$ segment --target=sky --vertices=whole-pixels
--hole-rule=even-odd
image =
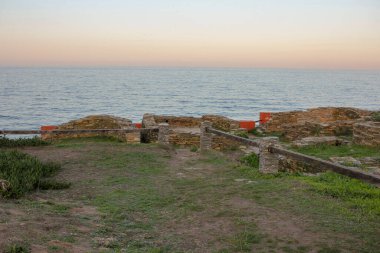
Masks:
[[[150,66],[173,67],[241,67],[264,68],[307,68],[330,69],[380,69],[380,0],[136,0],[0,0],[0,66]]]

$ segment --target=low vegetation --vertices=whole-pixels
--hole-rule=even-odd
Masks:
[[[45,141],[38,137],[29,138],[25,138],[11,139],[3,137],[0,137],[0,148],[14,148],[18,147],[35,146],[39,146],[48,145],[49,143]]]
[[[380,112],[376,112],[371,115],[372,120],[376,122],[380,122]]]
[[[43,183],[42,179],[53,175],[60,167],[59,165],[52,163],[43,163],[34,157],[16,150],[0,150],[0,178],[3,182],[3,186],[0,190],[1,195],[8,198],[17,198],[23,195],[27,192],[37,188],[41,185],[46,187],[46,183]]]
[[[0,247],[14,236],[41,251],[56,252],[257,252],[377,252],[380,247],[379,237],[380,233],[379,189],[356,180],[332,173],[328,173],[312,176],[286,174],[264,175],[258,171],[259,159],[253,154],[242,157],[240,151],[214,152],[197,152],[193,149],[170,148],[153,144],[135,145],[96,139],[58,141],[48,149],[36,147],[32,151],[42,158],[56,158],[64,167],[55,178],[70,178],[74,185],[65,191],[42,191],[17,200],[5,200],[0,207]],[[20,222],[29,225],[20,227]]]
[[[294,146],[293,150],[305,154],[317,157],[328,160],[330,157],[337,156],[343,157],[344,156],[350,156],[355,158],[366,157],[380,157],[380,149],[375,147],[371,147],[356,145],[344,145],[338,146],[326,145],[314,145],[296,148]]]

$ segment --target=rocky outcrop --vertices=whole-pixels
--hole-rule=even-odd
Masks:
[[[267,133],[282,133],[285,138],[289,140],[298,140],[310,136],[321,136],[348,135],[352,134],[354,124],[364,120],[371,115],[370,111],[353,108],[333,107],[324,107],[320,108],[316,108],[303,111],[296,111],[273,113],[271,115],[271,119],[260,127]]]

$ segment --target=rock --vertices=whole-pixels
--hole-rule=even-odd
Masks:
[[[62,130],[79,129],[128,129],[135,128],[131,120],[124,118],[108,115],[91,115],[86,117],[71,121],[62,125],[58,126],[58,129]]]
[[[149,128],[158,127],[158,124],[156,122],[153,114],[152,114],[147,113],[143,115],[142,126],[144,128]]]
[[[362,163],[358,160],[352,157],[330,157],[330,161],[335,162],[333,163],[341,164],[345,166],[354,167],[358,167],[362,165]]]
[[[226,117],[217,115],[205,115],[203,116],[202,117],[202,121],[208,121],[212,122],[212,127],[219,130],[228,132],[232,130],[239,129],[240,125],[239,121],[236,121]]]
[[[320,137],[306,137],[299,140],[293,142],[293,145],[297,147],[301,147],[313,145],[320,145],[322,144],[336,146],[340,145],[345,144],[345,141],[337,137],[333,136],[324,136]]]
[[[367,121],[369,122],[365,122],[354,124],[353,129],[353,142],[356,144],[370,146],[376,147],[380,147],[380,122],[373,122]]]
[[[110,238],[95,238],[96,241],[99,247],[100,246],[107,248],[112,248],[115,244],[116,246],[117,242],[116,238],[112,237],[108,237]]]
[[[10,183],[6,180],[0,179],[0,192],[4,191],[3,192],[9,191],[8,190],[10,186]]]

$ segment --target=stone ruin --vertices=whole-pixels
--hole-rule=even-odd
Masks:
[[[144,114],[142,122],[142,127],[147,129],[152,128],[157,128],[161,124],[168,124],[169,129],[168,132],[168,143],[175,145],[188,146],[193,146],[200,147],[200,127],[202,122],[206,121],[210,121],[213,128],[228,132],[235,130],[239,128],[239,121],[236,121],[223,116],[215,115],[205,115],[201,117],[176,116],[172,116],[148,114]],[[232,141],[215,135],[213,143],[213,149],[223,149],[232,145],[230,144],[238,145],[238,143],[232,143]],[[150,136],[143,134],[144,138],[149,140],[147,142],[156,142],[158,137],[154,135]]]
[[[354,124],[353,129],[353,142],[356,144],[363,145],[367,146],[380,147],[380,122],[365,121],[367,122],[362,122]]]
[[[281,133],[285,139],[293,141],[312,136],[329,136],[352,135],[354,124],[368,119],[372,112],[370,111],[353,108],[335,107],[322,107],[320,108],[315,108],[304,111],[295,111],[272,113],[270,120],[266,123],[261,125],[261,127],[265,133]]]
[[[136,129],[131,120],[124,118],[108,115],[91,115],[86,117],[71,121],[58,126],[55,130],[64,130],[87,129],[122,129],[129,130]],[[127,133],[120,132],[116,132],[98,133],[54,133],[42,134],[41,138],[46,140],[72,138],[87,137],[106,136],[115,137],[123,141],[130,143],[140,143],[140,132],[136,131]]]

